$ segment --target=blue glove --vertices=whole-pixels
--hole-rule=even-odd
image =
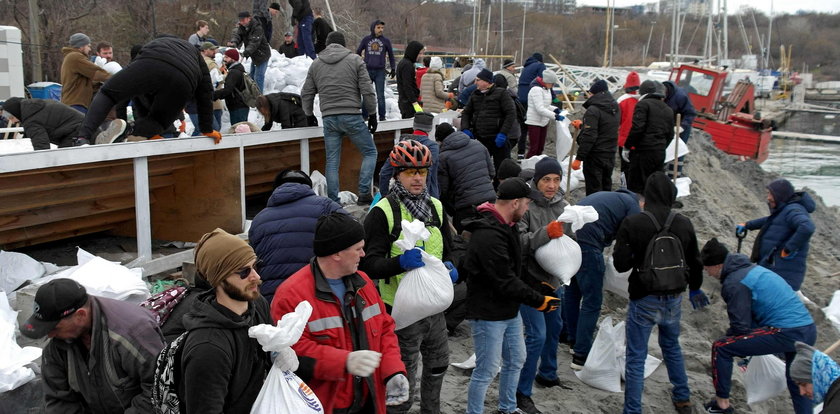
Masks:
[[[452,282],[454,284],[458,281],[459,275],[457,268],[455,267],[451,261],[445,261],[444,264],[449,271],[449,275]]]
[[[560,108],[556,108],[555,107],[554,112],[556,115],[560,115],[561,110]]]
[[[565,117],[559,114],[558,113],[555,117],[555,120],[558,121],[562,121],[566,118]]]
[[[746,227],[740,224],[736,226],[736,236],[741,235],[745,235],[747,231]]]
[[[507,141],[507,135],[503,133],[499,132],[501,133],[498,133],[495,139],[495,142],[496,146],[500,148],[504,146],[506,141]]]
[[[474,139],[475,139],[474,135],[472,133],[469,129],[465,129],[461,131],[469,137],[469,138]]]
[[[701,289],[696,290],[691,290],[689,295],[690,297],[690,301],[694,309],[700,309],[710,304],[709,299]]]
[[[399,256],[399,262],[401,267],[406,271],[425,266],[425,264],[422,260],[421,250],[415,248],[405,252]]]

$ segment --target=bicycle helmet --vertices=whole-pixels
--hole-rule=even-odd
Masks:
[[[428,147],[414,140],[404,140],[395,145],[389,156],[390,164],[397,169],[420,168],[429,168],[432,162],[431,153]]]

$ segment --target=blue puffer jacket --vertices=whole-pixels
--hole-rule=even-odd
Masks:
[[[470,206],[477,206],[485,202],[495,201],[496,195],[491,181],[495,175],[494,165],[485,146],[476,140],[470,139],[464,132],[456,131],[446,137],[441,144],[440,153],[440,161],[438,171],[438,179],[441,195],[440,199],[448,209],[458,209]]]
[[[682,116],[680,125],[684,130],[688,130],[691,126],[696,116],[696,112],[687,94],[684,89],[678,86],[672,81],[666,81],[662,83],[666,86],[667,95],[665,102],[674,112],[674,115],[679,114]]]
[[[347,214],[340,205],[325,197],[317,196],[309,186],[297,183],[285,183],[274,190],[265,208],[256,215],[248,233],[250,243],[258,257],[263,263],[259,270],[263,283],[260,288],[262,294],[270,304],[277,287],[286,279],[308,263],[313,256],[313,245],[315,226],[319,217],[337,211]]]
[[[607,191],[596,192],[582,199],[578,204],[582,206],[592,206],[598,213],[598,221],[588,223],[576,232],[577,240],[579,244],[602,250],[611,244],[614,240],[619,227],[625,217],[641,212],[636,194],[624,188],[613,192]]]
[[[725,259],[721,275],[721,295],[726,303],[731,326],[725,335],[729,336],[745,334],[758,327],[793,328],[806,326],[814,323],[808,311],[792,289],[780,276],[765,268],[751,263],[746,255],[738,254],[729,254]]]
[[[530,90],[531,83],[546,70],[546,67],[544,63],[531,56],[526,61],[521,71],[518,84],[518,99],[523,105],[527,105],[528,99],[528,93]]]
[[[757,264],[773,271],[786,280],[794,290],[799,290],[804,279],[810,238],[815,230],[814,224],[811,220],[809,213],[815,212],[815,201],[806,192],[797,192],[786,202],[777,204],[769,216],[753,220],[746,223],[746,228],[750,230],[761,229],[753,250],[752,258]],[[789,256],[782,258],[780,253],[783,249],[789,252]]]

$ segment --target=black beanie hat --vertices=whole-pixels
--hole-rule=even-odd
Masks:
[[[346,42],[345,37],[342,32],[334,31],[328,34],[326,39],[326,43],[327,45],[335,43],[340,45],[342,46],[346,46]]]
[[[505,158],[501,163],[498,170],[497,175],[497,179],[501,181],[510,178],[519,176],[521,171],[521,167],[516,162],[509,158]]]
[[[595,94],[608,91],[608,85],[606,81],[602,79],[599,79],[592,84],[589,90],[590,93]]]
[[[534,183],[540,182],[541,178],[548,174],[557,174],[563,176],[561,164],[555,158],[549,157],[545,157],[536,163],[534,170],[535,172],[533,178]]]
[[[493,76],[494,76],[492,72],[487,69],[482,69],[476,76],[477,79],[480,79],[484,81],[489,83],[493,83],[494,81]]]
[[[285,169],[276,175],[274,182],[274,189],[286,183],[297,183],[306,185],[311,188],[313,184],[310,177],[304,172],[299,170],[289,169]]]
[[[703,247],[700,253],[701,259],[703,266],[715,266],[724,263],[725,260],[729,252],[727,248],[715,238],[711,238]]]
[[[314,253],[316,257],[325,257],[340,252],[361,241],[364,240],[365,235],[363,227],[358,221],[348,214],[338,212],[334,212],[328,215],[322,216],[318,219],[315,230],[313,245]]]
[[[523,179],[516,177],[505,180],[499,185],[497,195],[497,200],[513,200],[515,199],[529,197],[531,193],[531,189]]]
[[[442,141],[451,134],[455,132],[454,127],[450,124],[445,122],[438,125],[436,129],[435,136],[436,141]]]
[[[21,102],[22,98],[18,97],[11,97],[5,101],[2,105],[2,109],[10,114],[19,120],[20,120],[21,116]]]

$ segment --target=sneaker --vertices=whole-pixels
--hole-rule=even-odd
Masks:
[[[583,355],[575,354],[573,354],[572,361],[569,366],[574,370],[582,370],[584,367],[586,360],[587,356]]]
[[[693,406],[691,402],[689,401],[684,401],[676,402],[677,401],[673,402],[675,410],[676,410],[678,414],[692,414],[693,412]]]
[[[562,385],[561,384],[559,378],[552,379],[548,379],[543,377],[539,375],[537,375],[535,379],[535,382],[540,385],[544,387],[549,388]]]
[[[719,407],[715,398],[714,398],[704,405],[705,412],[710,413],[734,414],[734,410],[732,406],[725,409]]]
[[[107,128],[96,136],[95,144],[106,144],[113,143],[125,130],[127,125],[125,121],[121,119],[115,119],[110,122]]]
[[[75,147],[81,146],[90,145],[90,143],[88,139],[81,137],[77,137],[72,139],[72,146]]]
[[[531,397],[520,393],[516,392],[517,409],[527,414],[542,414],[542,412],[537,409]]]
[[[513,411],[509,412],[501,411],[503,410],[499,410],[495,413],[500,414],[526,414],[518,408]]]
[[[525,154],[518,154],[517,156],[517,160],[524,160],[525,158]]]
[[[359,196],[357,201],[356,204],[360,206],[370,205],[373,200],[373,197],[369,194],[364,194]]]

